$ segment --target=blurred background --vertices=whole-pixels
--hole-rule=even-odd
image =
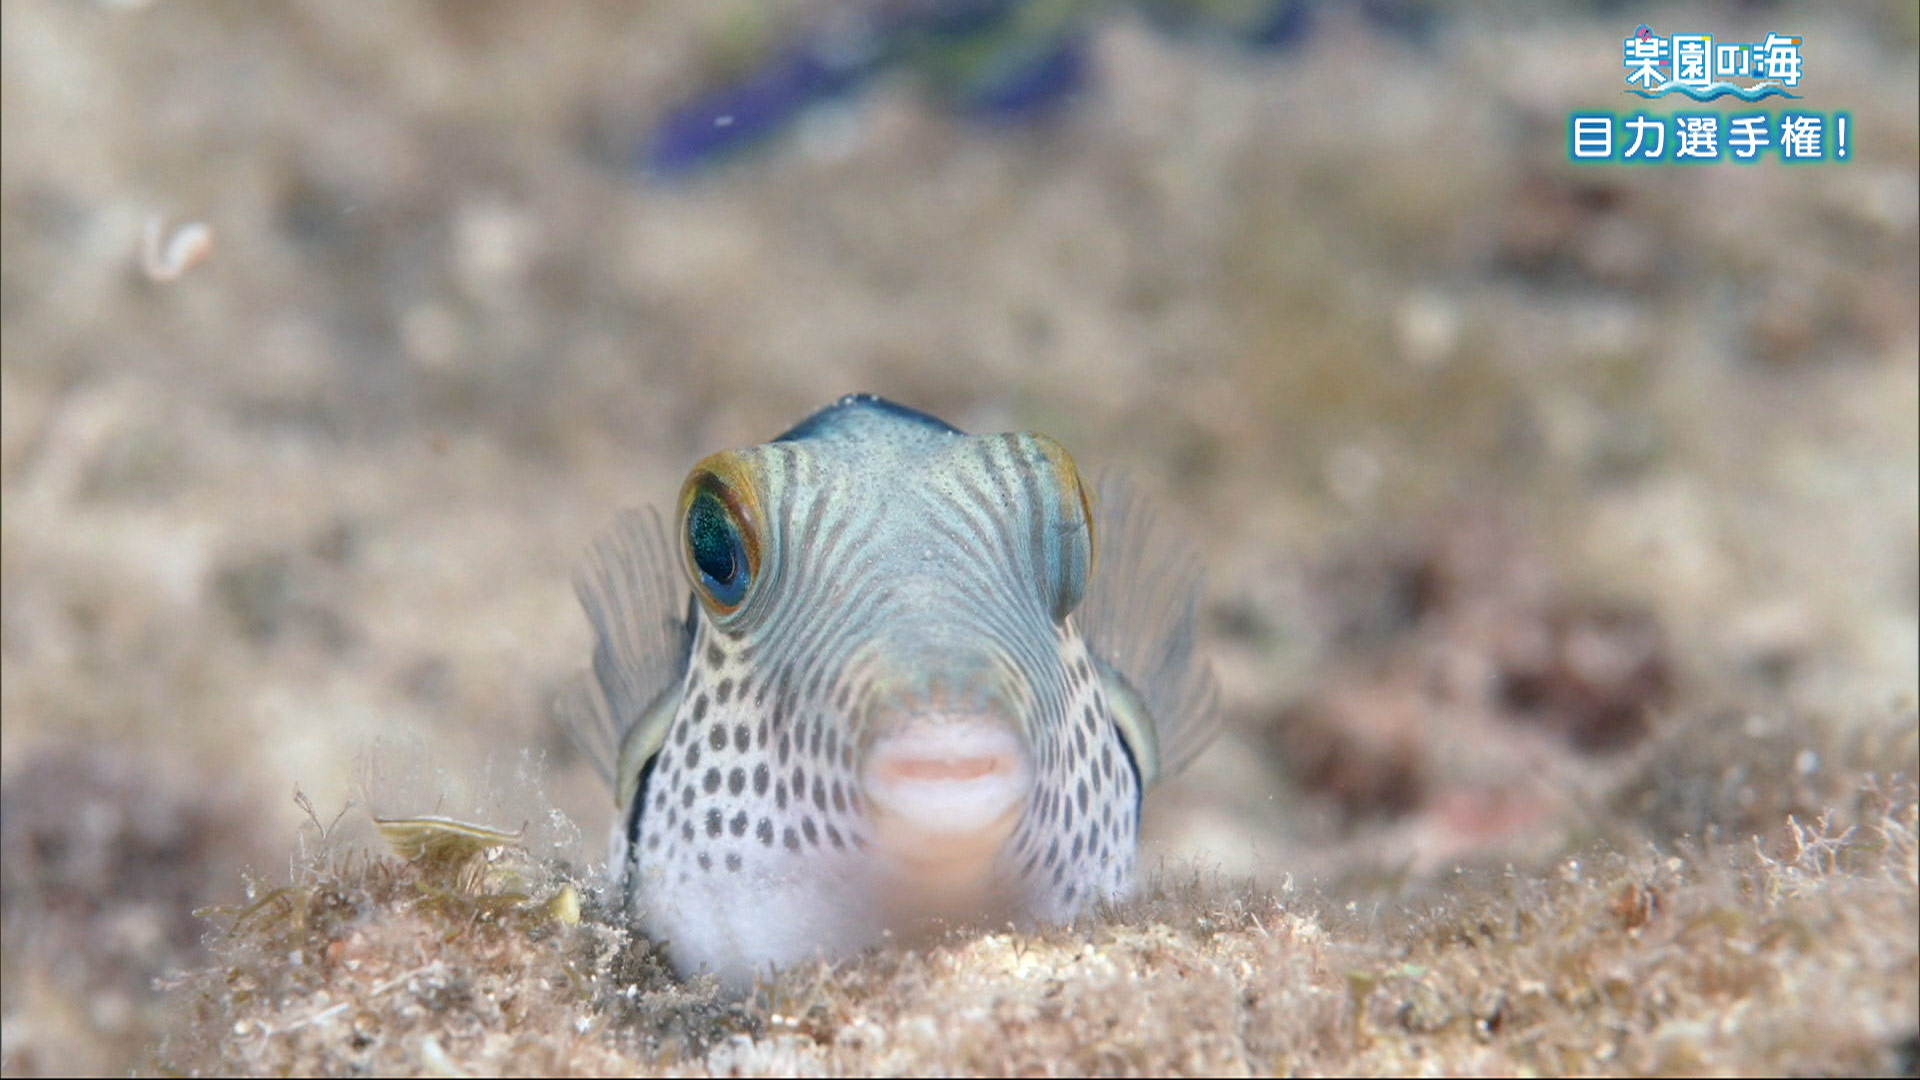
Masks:
[[[1853,759],[1911,775],[1920,546],[1920,117],[1915,4],[982,3],[221,5],[11,2],[0,8],[0,482],[4,1070],[10,1074],[126,1070],[168,1022],[160,980],[204,958],[196,909],[285,878],[310,798],[322,820],[366,796],[356,761],[423,755],[387,812],[466,811],[508,828],[531,819],[577,861],[599,858],[612,800],[547,715],[547,699],[590,647],[569,583],[575,559],[621,507],[670,501],[693,460],[765,439],[846,391],[873,391],[973,430],[1044,430],[1090,471],[1126,469],[1187,527],[1211,569],[1203,625],[1227,712],[1220,744],[1147,805],[1150,859],[1356,895],[1422,881],[1458,861],[1536,859],[1592,838],[1667,840],[1708,828],[1763,833],[1855,781]],[[1620,42],[1638,23],[1732,40],[1803,37],[1802,108],[1852,114],[1850,160],[1816,165],[1573,166],[1566,151],[1570,109],[1626,109]]]

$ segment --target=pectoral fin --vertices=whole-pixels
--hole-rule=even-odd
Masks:
[[[1194,548],[1167,518],[1155,516],[1132,485],[1119,476],[1105,476],[1098,485],[1095,534],[1099,544],[1093,577],[1075,619],[1095,657],[1118,728],[1139,770],[1143,787],[1181,771],[1211,740],[1218,731],[1217,688],[1210,668],[1196,650],[1196,623],[1203,582],[1202,567]]]
[[[555,710],[577,744],[611,786],[618,806],[628,807],[636,797],[646,765],[658,752],[677,709],[687,667],[692,636],[687,591],[657,511],[624,511],[609,530],[596,540],[575,578],[576,591],[592,625],[596,639],[591,670],[575,674],[562,689]]]

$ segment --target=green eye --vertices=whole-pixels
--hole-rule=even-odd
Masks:
[[[1092,497],[1070,455],[1058,442],[1042,434],[1013,435],[1028,467],[1046,479],[1045,489],[1054,496],[1030,511],[1046,517],[1049,540],[1043,552],[1048,604],[1055,619],[1063,619],[1079,606],[1094,568],[1095,544]]]
[[[708,457],[696,465],[683,484],[679,501],[684,565],[697,596],[713,617],[731,617],[746,601],[760,575],[763,538],[755,464],[739,452],[724,451]]]
[[[686,517],[687,541],[693,567],[700,581],[716,604],[723,608],[735,608],[743,599],[751,574],[740,524],[724,501],[712,490],[703,488],[695,493],[689,504]]]

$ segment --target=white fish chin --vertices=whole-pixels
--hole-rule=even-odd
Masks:
[[[1025,742],[1001,721],[972,717],[925,719],[884,737],[869,750],[861,773],[875,835],[882,902],[899,921],[977,916],[1001,907],[998,858],[1028,804],[1035,773]]]

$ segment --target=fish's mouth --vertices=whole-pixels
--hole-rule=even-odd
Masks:
[[[1031,786],[1033,772],[1025,741],[1003,724],[989,719],[962,718],[920,722],[882,738],[871,747],[864,763],[862,785],[878,813],[929,836],[963,836],[990,827],[1023,806]]]
[[[979,905],[983,892],[991,887],[996,858],[1026,806],[1033,784],[1034,770],[1026,742],[1002,721],[985,717],[944,717],[919,721],[882,737],[869,749],[862,770],[862,783],[879,847],[906,893],[899,898],[919,908]]]

